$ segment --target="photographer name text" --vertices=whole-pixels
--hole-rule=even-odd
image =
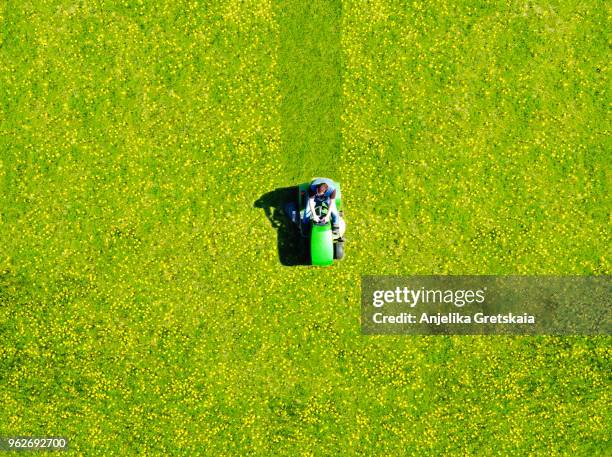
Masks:
[[[485,301],[486,288],[476,289],[445,290],[420,288],[412,289],[405,287],[397,287],[391,290],[377,290],[373,292],[371,304],[375,308],[381,309],[385,304],[402,304],[410,308],[414,308],[420,305],[451,304],[459,308],[472,304],[482,305]],[[465,324],[535,324],[536,320],[535,316],[527,313],[521,313],[489,314],[481,312],[469,313],[454,312],[442,313],[421,312],[423,313],[403,312],[392,314],[385,314],[381,312],[374,312],[371,320],[376,324],[426,324],[430,325]]]

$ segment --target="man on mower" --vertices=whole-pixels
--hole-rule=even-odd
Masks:
[[[328,218],[331,218],[332,228],[332,233],[338,234],[339,229],[338,213],[336,205],[336,189],[333,181],[325,178],[321,178],[313,181],[310,185],[308,191],[308,201],[304,213],[304,224],[307,225],[311,217],[315,223],[327,223]],[[315,207],[324,203],[328,206],[327,214],[321,217],[317,216],[315,211]]]

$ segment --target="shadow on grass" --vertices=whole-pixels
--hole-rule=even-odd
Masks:
[[[309,254],[306,240],[300,235],[298,226],[293,224],[284,210],[286,204],[290,202],[297,202],[298,192],[297,186],[291,187],[279,188],[261,195],[254,203],[254,207],[263,209],[266,216],[270,222],[273,228],[277,229],[277,246],[280,263],[286,266],[309,265]]]

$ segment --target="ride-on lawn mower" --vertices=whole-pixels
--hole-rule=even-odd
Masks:
[[[333,264],[334,259],[341,260],[344,255],[344,235],[346,227],[344,219],[340,186],[339,182],[334,183],[336,190],[336,205],[338,212],[338,222],[339,228],[338,233],[333,233],[330,218],[324,223],[315,223],[311,217],[306,225],[304,222],[304,216],[308,202],[308,189],[312,182],[303,183],[298,186],[298,202],[288,202],[285,207],[285,211],[291,221],[297,225],[303,238],[310,238],[310,257],[312,265],[324,266]],[[324,202],[317,202],[315,208],[315,212],[318,217],[326,216],[329,210],[328,205]]]

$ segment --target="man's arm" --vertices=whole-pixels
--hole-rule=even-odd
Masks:
[[[329,214],[334,211],[336,211],[336,199],[334,196],[332,199],[331,197],[330,204],[328,214]]]
[[[323,221],[323,222],[327,222],[327,220],[331,217],[331,213],[336,210],[336,189],[334,189],[331,194],[330,197],[330,202],[327,215],[325,217]]]
[[[317,215],[316,216],[315,209],[314,196],[310,196],[308,201],[309,209],[310,207],[311,217],[315,223],[319,221],[319,219]]]
[[[330,219],[331,215],[332,212],[336,210],[336,201],[335,197],[330,199],[330,203],[327,214],[323,219],[323,222],[327,222],[328,219]]]

